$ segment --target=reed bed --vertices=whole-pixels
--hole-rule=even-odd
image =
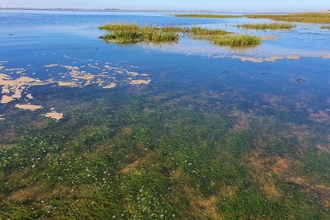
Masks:
[[[170,16],[180,17],[197,18],[239,18],[243,16],[240,16],[234,15],[222,14],[171,14]]]
[[[267,30],[268,29],[274,30],[281,29],[291,29],[296,27],[296,25],[294,25],[287,23],[265,23],[259,24],[249,23],[245,23],[247,24],[237,25],[238,28],[249,29]]]
[[[314,23],[330,23],[330,13],[295,13],[291,14],[285,14],[281,15],[269,14],[258,14],[244,15],[245,17],[252,18],[268,18],[277,21],[295,22]]]

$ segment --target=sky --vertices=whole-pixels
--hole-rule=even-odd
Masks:
[[[153,0],[58,0],[54,1],[44,0],[0,0],[0,7],[26,7],[49,8],[107,8],[130,9],[138,10],[141,9],[175,10],[203,10],[226,11],[305,11],[326,10],[330,10],[330,0],[275,0],[270,1],[264,0],[232,0],[228,1],[210,0],[167,0],[163,1]]]

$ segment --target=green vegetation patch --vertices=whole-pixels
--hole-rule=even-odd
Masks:
[[[259,24],[245,23],[247,24],[237,25],[238,28],[249,29],[256,29],[265,30],[269,29],[273,30],[280,29],[291,29],[296,27],[296,25],[294,25],[286,23],[265,23]]]
[[[262,42],[261,38],[256,36],[244,35],[225,35],[227,36],[219,37],[212,37],[211,40],[214,44],[222,46],[229,46],[233,48],[240,47],[251,47],[260,45]]]
[[[220,14],[219,14],[171,14],[171,16],[180,17],[197,18],[239,18],[243,16],[234,15]]]
[[[231,33],[221,30],[215,30],[205,29],[198,27],[193,27],[189,32],[191,36],[198,39],[205,40],[211,42],[216,45],[223,46],[228,46],[233,48],[238,47],[251,47],[259,45],[263,42],[262,41],[260,37],[248,35],[232,35]]]
[[[170,43],[179,41],[179,36],[177,32],[182,30],[180,28],[167,26],[162,28],[152,25],[139,26],[135,24],[107,24],[109,25],[100,26],[100,30],[107,30],[110,32],[104,36],[101,36],[100,38],[110,42],[114,42],[118,43],[127,44],[142,42],[151,43]]]
[[[107,41],[112,42],[123,44],[132,44],[141,42],[152,43],[166,43],[177,42],[180,38],[179,33],[185,34],[193,38],[209,41],[215,44],[220,46],[241,47],[251,47],[255,46],[260,45],[262,41],[260,37],[247,35],[233,35],[229,32],[223,30],[215,29],[205,29],[200,27],[186,28],[176,27],[172,26],[158,27],[154,25],[152,27],[151,25],[139,26],[135,24],[107,24],[109,25],[100,26],[100,30],[107,30],[110,32],[104,36],[101,36],[100,38]]]
[[[246,117],[241,110],[235,110],[241,114],[230,115],[231,109],[225,109],[209,104],[214,102],[212,97],[206,98],[198,87],[191,91],[184,90],[184,86],[173,89],[173,85],[159,84],[157,94],[151,92],[154,88],[128,94],[124,91],[111,95],[107,92],[84,91],[78,90],[69,95],[76,98],[81,97],[79,105],[68,111],[65,119],[58,122],[46,119],[37,124],[32,117],[24,123],[19,120],[3,128],[3,135],[15,127],[15,133],[8,147],[1,142],[0,149],[0,216],[7,219],[182,219],[330,219],[330,212],[328,208],[329,166],[329,154],[326,147],[323,153],[317,149],[313,150],[313,146],[327,146],[328,142],[319,134],[308,142],[310,147],[303,148],[300,142],[299,136],[287,136],[287,111],[262,112],[261,117]],[[218,98],[223,104],[228,99],[234,99],[235,95],[228,93],[228,97]],[[71,99],[60,94],[59,101]],[[290,119],[290,124],[300,125]],[[243,98],[251,94],[243,94]]]
[[[330,13],[295,13],[291,14],[285,14],[281,15],[271,14],[257,14],[245,15],[246,17],[251,18],[267,18],[278,21],[295,22],[315,23],[330,23]]]
[[[325,25],[320,27],[323,29],[329,29],[330,31],[330,25]]]

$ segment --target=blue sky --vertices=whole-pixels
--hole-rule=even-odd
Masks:
[[[163,1],[151,0],[58,0],[54,1],[40,0],[1,0],[0,7],[28,7],[51,8],[57,7],[64,8],[109,8],[132,9],[163,9],[170,10],[174,9],[195,10],[207,10],[230,11],[302,11],[325,10],[330,10],[330,0],[277,0],[273,1],[259,0],[232,0],[228,1],[210,0],[167,0]]]

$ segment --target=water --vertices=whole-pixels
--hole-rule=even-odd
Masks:
[[[171,17],[163,13],[52,11],[4,11],[0,12],[0,72],[2,91],[0,110],[0,143],[1,217],[10,218],[58,218],[171,219],[200,219],[208,217],[216,219],[286,219],[290,217],[298,219],[329,219],[330,136],[329,61],[330,47],[327,41],[330,31],[320,29],[320,25],[300,24],[292,31],[244,31],[233,26],[247,22],[265,22],[265,19],[195,19]],[[182,36],[178,44],[161,46],[140,44],[123,46],[97,39],[106,32],[98,30],[99,25],[114,22],[133,22],[140,24],[191,26],[196,25],[209,28],[219,28],[238,33],[252,33],[263,37],[275,36],[277,40],[265,41],[257,48],[238,51]]]

